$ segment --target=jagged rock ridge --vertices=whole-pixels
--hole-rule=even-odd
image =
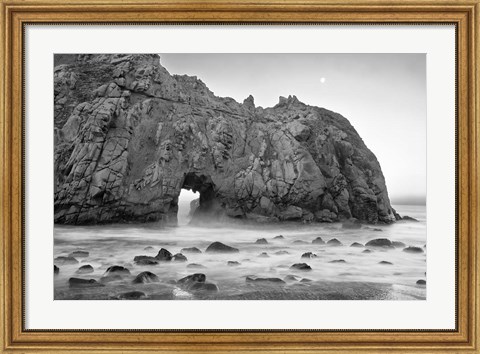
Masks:
[[[194,216],[230,217],[277,220],[334,221],[353,217],[369,223],[392,223],[397,216],[390,204],[384,178],[379,163],[346,118],[328,110],[303,104],[294,96],[283,98],[272,108],[255,107],[253,96],[249,97],[241,104],[230,98],[216,97],[203,82],[195,77],[171,75],[161,65],[158,55],[56,55],[54,77],[55,103],[55,222],[69,224],[160,221],[175,223],[180,189],[185,188],[200,192],[200,204]]]

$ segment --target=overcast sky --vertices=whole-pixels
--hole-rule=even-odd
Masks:
[[[160,54],[162,65],[172,74],[185,74],[197,76],[218,96],[229,96],[241,103],[249,94],[253,95],[256,106],[271,107],[278,103],[279,96],[296,95],[299,100],[307,104],[322,107],[339,113],[348,119],[380,162],[392,203],[397,204],[424,201],[426,192],[426,59],[424,54]]]

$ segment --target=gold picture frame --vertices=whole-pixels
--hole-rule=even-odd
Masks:
[[[7,353],[59,352],[96,353],[193,352],[267,352],[300,353],[328,352],[343,353],[408,353],[412,352],[459,353],[480,353],[480,286],[479,275],[480,263],[478,231],[479,211],[478,205],[479,159],[478,148],[479,118],[480,6],[480,0],[408,0],[400,3],[383,0],[325,0],[201,1],[173,0],[153,3],[140,0],[0,0],[2,41],[0,52],[2,73],[0,102],[1,162],[0,177],[2,189],[2,213],[0,246],[2,250],[0,279],[1,351]],[[455,330],[436,331],[424,330],[398,330],[312,331],[304,330],[273,331],[260,330],[212,331],[76,330],[25,330],[24,325],[24,264],[23,249],[24,199],[23,180],[24,176],[23,63],[23,26],[28,23],[161,23],[297,23],[418,24],[422,23],[455,24],[457,31],[457,247],[457,325]]]

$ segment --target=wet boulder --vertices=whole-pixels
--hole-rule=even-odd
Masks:
[[[268,253],[264,252],[263,252],[257,256],[260,258],[269,258],[269,257]]]
[[[321,237],[319,237],[315,238],[312,242],[312,244],[318,244],[322,245],[326,243],[325,242]]]
[[[388,261],[380,261],[379,264],[382,265],[393,265],[393,263]]]
[[[143,299],[147,298],[146,294],[140,291],[129,291],[131,292],[126,292],[119,295],[118,298],[118,299],[123,300],[136,300]]]
[[[317,257],[317,255],[311,252],[307,252],[303,254],[302,254],[301,258],[308,258],[308,259]]]
[[[246,278],[246,282],[251,283],[256,283],[275,284],[285,284],[285,281],[279,278],[262,278],[254,276],[247,276]]]
[[[238,253],[239,251],[237,248],[231,247],[220,242],[214,242],[208,246],[205,252],[210,253]]]
[[[264,238],[259,238],[261,239],[257,239],[255,243],[256,244],[268,244],[268,241]]]
[[[288,275],[284,277],[284,281],[289,282],[296,282],[300,280],[301,278],[297,276],[293,275]]]
[[[60,270],[59,267],[58,268],[55,264],[54,266],[54,274],[57,275],[58,275]]]
[[[197,291],[214,292],[218,292],[219,290],[217,285],[212,283],[204,282],[206,283],[199,282],[197,283],[193,283],[189,288],[190,291]]]
[[[424,253],[423,249],[419,247],[410,246],[403,249],[403,252],[410,253],[415,253],[417,254]]]
[[[353,242],[350,246],[351,247],[358,248],[362,248],[365,246],[357,242]]]
[[[161,248],[157,255],[154,257],[159,261],[171,261],[173,257],[173,255],[167,250],[163,248]]]
[[[417,280],[416,284],[421,286],[425,286],[426,284],[426,280],[420,279],[421,280]]]
[[[182,248],[180,252],[183,254],[184,253],[198,254],[202,253],[202,251],[196,247],[188,247],[186,248]]]
[[[61,256],[54,259],[54,263],[58,264],[59,265],[68,265],[77,264],[79,263],[78,260],[73,257],[69,257]]]
[[[419,222],[418,220],[414,218],[407,215],[404,216],[400,219],[403,221]]]
[[[343,259],[336,259],[338,260],[334,260],[327,262],[330,263],[348,263]]]
[[[85,251],[74,251],[69,254],[69,257],[78,258],[85,258],[89,256],[89,252]]]
[[[275,240],[283,240],[286,238],[282,235],[278,235],[273,238]]]
[[[124,276],[128,276],[131,274],[129,270],[126,268],[122,266],[115,265],[113,266],[108,267],[105,273],[105,276],[110,276],[117,275],[122,277]]]
[[[156,265],[160,262],[156,259],[158,258],[142,255],[140,256],[135,256],[134,259],[134,263],[138,265]]]
[[[87,279],[75,278],[73,277],[69,279],[69,287],[72,288],[85,288],[100,287],[104,286],[103,284],[99,283],[94,279]]]
[[[296,240],[291,243],[296,244],[305,245],[309,243],[303,240]]]
[[[369,249],[366,249],[361,252],[363,253],[367,253],[365,254],[373,253],[373,251]]]
[[[398,241],[392,241],[392,246],[396,248],[405,248],[406,246],[406,244],[402,242]]]
[[[90,265],[83,265],[75,272],[78,274],[84,274],[93,273],[94,271],[93,267]]]
[[[313,269],[307,264],[305,263],[295,263],[289,268],[293,269],[305,271],[309,271]]]
[[[135,283],[140,284],[155,283],[160,281],[157,275],[148,271],[144,271],[144,272],[139,273],[132,282]]]
[[[189,275],[177,281],[177,284],[187,290],[194,291],[205,291],[214,292],[218,291],[218,286],[212,283],[207,283],[205,274],[199,273],[194,273],[196,274]]]
[[[180,253],[178,253],[173,256],[173,261],[176,262],[186,262],[188,261],[187,257]]]
[[[229,266],[239,266],[242,264],[236,261],[228,261],[227,264]]]
[[[334,238],[332,239],[331,239],[327,242],[327,246],[334,247],[343,246],[342,241],[341,243],[338,239]]]
[[[196,273],[189,275],[177,281],[177,284],[189,284],[195,282],[205,282],[206,280],[206,275],[202,273]]]
[[[388,239],[384,238],[380,238],[378,239],[374,239],[367,242],[365,246],[367,247],[376,248],[393,248],[392,242]]]

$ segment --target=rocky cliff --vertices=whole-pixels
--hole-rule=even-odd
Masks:
[[[231,98],[216,97],[203,82],[195,77],[171,75],[161,65],[158,55],[56,55],[54,73],[55,125],[55,222],[69,224],[160,221],[176,223],[178,196],[182,188],[200,191],[200,204],[195,213],[196,217],[207,216],[218,218],[230,217],[275,220],[334,221],[353,217],[368,223],[391,223],[397,218],[390,204],[384,178],[379,163],[346,118],[328,110],[303,104],[295,96],[281,97],[278,104],[271,108],[256,107],[251,95],[240,104]]]

